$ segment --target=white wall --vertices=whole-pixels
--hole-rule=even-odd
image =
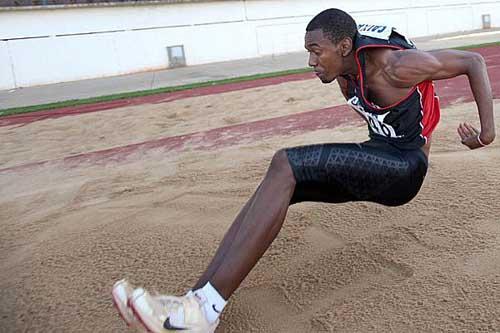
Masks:
[[[312,17],[325,8],[338,7],[351,13],[358,22],[391,24],[409,36],[414,37],[477,29],[482,27],[481,14],[490,13],[493,27],[500,27],[500,1],[406,0],[340,0],[336,1],[318,0],[245,0],[184,4],[140,5],[109,7],[67,7],[55,9],[9,10],[0,11],[0,89],[7,89],[128,73],[169,67],[166,46],[183,44],[188,65],[254,57],[302,50],[305,26]]]

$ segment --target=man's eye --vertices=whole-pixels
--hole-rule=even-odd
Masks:
[[[307,50],[307,51],[310,55],[311,53],[315,55],[316,56],[320,56],[321,52],[320,51],[312,50]]]

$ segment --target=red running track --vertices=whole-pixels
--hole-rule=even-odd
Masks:
[[[287,82],[311,79],[316,76],[312,73],[301,73],[269,78],[259,79],[250,81],[203,87],[168,93],[163,93],[146,96],[83,105],[67,107],[52,110],[35,112],[2,117],[0,119],[0,127],[12,125],[23,125],[47,119],[54,119],[67,116],[110,110],[122,107],[146,104],[156,104],[188,98],[222,93],[278,84]]]

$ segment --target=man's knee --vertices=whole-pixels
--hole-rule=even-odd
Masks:
[[[276,152],[273,157],[266,176],[279,177],[295,185],[295,178],[287,155],[286,150],[282,149]]]

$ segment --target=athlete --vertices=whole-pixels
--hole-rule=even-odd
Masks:
[[[465,122],[458,126],[458,134],[463,144],[473,150],[490,144],[495,138],[492,93],[484,61],[479,54],[465,51],[445,50],[426,52],[417,50],[412,43],[392,28],[385,26],[362,25],[358,27],[352,17],[338,9],[328,9],[315,16],[306,28],[305,47],[309,53],[309,64],[323,83],[330,83],[336,80],[349,105],[367,120],[370,138],[367,142],[347,144],[319,144],[279,150],[273,157],[266,175],[251,198],[242,209],[229,229],[207,269],[192,290],[182,297],[152,295],[142,288],[135,289],[125,280],[117,281],[112,292],[114,301],[120,313],[127,322],[142,331],[166,332],[183,330],[187,332],[214,332],[219,322],[219,316],[230,297],[264,253],[281,229],[288,207],[295,203],[306,201],[337,203],[352,201],[369,201],[389,206],[404,205],[417,195],[426,174],[432,133],[440,118],[439,100],[434,93],[433,80],[449,79],[463,74],[467,76],[478,108],[480,123],[480,130]]]

